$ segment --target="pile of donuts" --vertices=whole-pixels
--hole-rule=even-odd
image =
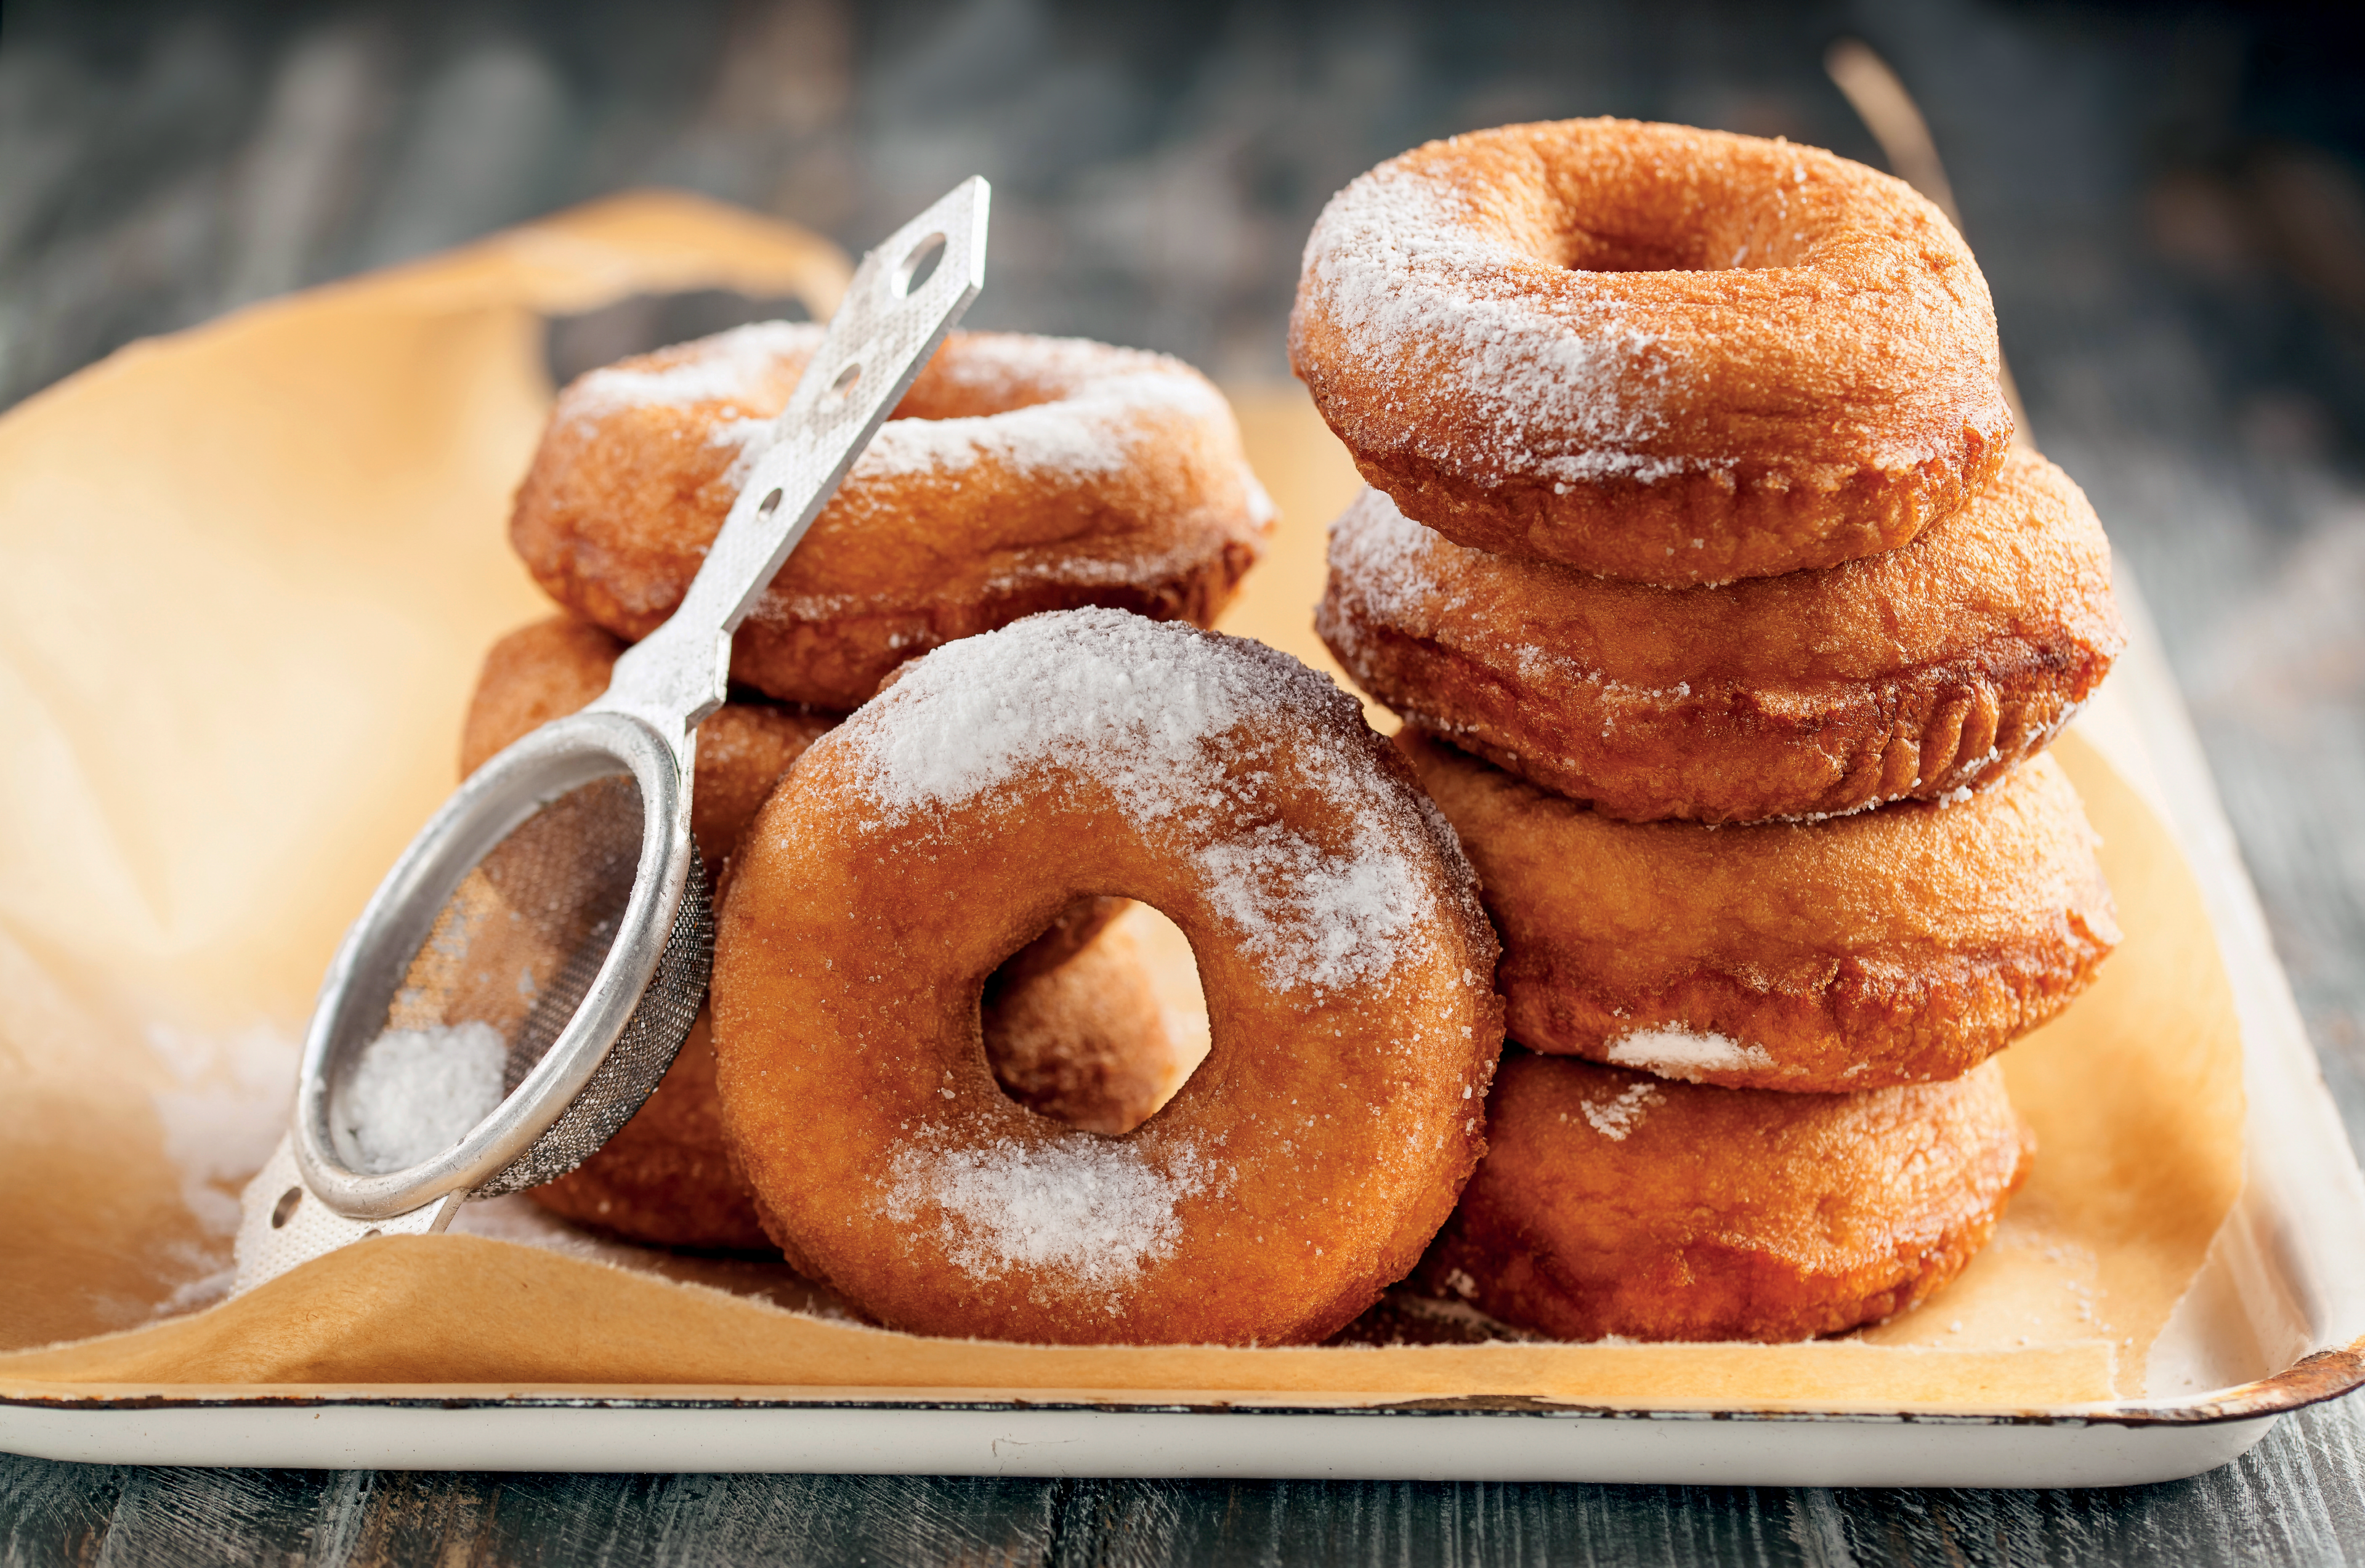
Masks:
[[[1171,358],[1093,343],[1003,333],[956,333],[921,375],[734,640],[731,700],[698,729],[691,829],[710,873],[728,880],[751,822],[790,767],[913,656],[1032,614],[1093,605],[1205,626],[1226,606],[1262,548],[1272,509],[1244,461],[1229,408],[1205,377]],[[507,635],[488,655],[465,722],[462,776],[534,728],[599,698],[622,649],[660,624],[678,603],[738,490],[737,474],[824,336],[821,327],[770,321],[596,369],[563,389],[512,510],[513,547],[561,612]],[[982,1040],[999,1089],[1041,1114],[1101,1135],[1128,1132],[1163,1102],[1184,1070],[1138,952],[1111,924],[1126,901],[1085,896],[1055,912],[987,976],[979,1002]],[[702,1012],[671,1069],[639,1113],[581,1167],[529,1194],[549,1210],[640,1242],[729,1250],[771,1248],[745,1171],[726,1141],[709,1013]]]
[[[1500,943],[1509,1045],[1487,1106],[1489,1150],[1419,1272],[1438,1295],[1555,1338],[1786,1339],[1844,1330],[1905,1310],[1956,1275],[1988,1239],[2034,1153],[1994,1055],[2067,1005],[2119,937],[2081,802],[2046,747],[2101,680],[2124,643],[2102,529],[2076,485],[2013,437],[1989,292],[1967,247],[1936,209],[1899,182],[1812,148],[1680,128],[1593,120],[1513,127],[1429,144],[1379,166],[1333,198],[1308,242],[1291,332],[1292,362],[1370,486],[1333,527],[1319,633],[1357,683],[1407,722],[1397,741],[1474,862]]]
[[[1992,1056],[2068,1003],[2116,939],[2090,830],[2047,745],[2121,646],[2104,540],[2076,487],[2013,441],[1986,285],[1945,220],[1900,184],[1821,151],[1675,128],[1592,121],[1511,128],[1418,148],[1334,197],[1306,246],[1291,359],[1371,486],[1335,526],[1318,631],[1359,685],[1407,722],[1391,742],[1332,681],[1273,649],[1207,630],[1259,554],[1271,514],[1223,398],[1188,366],[1138,351],[1009,334],[957,334],[924,373],[734,639],[732,700],[700,728],[691,810],[720,907],[710,1007],[656,1095],[605,1148],[533,1197],[566,1216],[650,1243],[778,1249],[872,1320],[913,1332],[1039,1342],[1310,1344],[1334,1336],[1405,1280],[1455,1314],[1558,1338],[1790,1338],[1842,1331],[1913,1305],[1983,1246],[2032,1154]],[[620,363],[565,389],[515,505],[512,543],[562,611],[493,649],[468,716],[462,767],[599,695],[619,654],[677,606],[820,332],[775,322]],[[1207,1010],[1208,1051],[1194,1068],[1163,1019],[1119,916],[1132,900],[1161,911],[1190,939]]]

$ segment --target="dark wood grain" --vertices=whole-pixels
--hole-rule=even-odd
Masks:
[[[2365,1538],[2365,1431],[2353,1403],[2300,1412],[2235,1465],[2185,1483],[2131,1489],[2010,1492],[1401,1484],[1014,1481],[909,1477],[511,1475],[157,1470],[0,1461],[0,1564],[276,1562],[368,1565],[432,1562],[570,1565],[946,1562],[1139,1565],[1176,1563],[1693,1564],[1837,1568],[1854,1564],[2344,1563]]]
[[[1871,161],[1878,152],[1820,70],[1833,36],[1868,37],[1920,98],[1952,174],[2040,441],[2086,487],[2156,613],[2353,1140],[2365,1132],[2365,132],[2355,32],[2331,13],[2094,6],[1509,3],[1421,13],[1351,6],[1054,7],[1026,0],[520,5],[13,4],[0,28],[0,406],[142,334],[186,325],[252,298],[436,248],[623,185],[687,185],[865,243],[965,173],[996,180],[995,272],[975,323],[1079,333],[1173,351],[1229,379],[1277,378],[1298,245],[1327,194],[1371,162],[1429,136],[1515,119],[1610,111],[1788,135]],[[570,1476],[139,1470],[0,1458],[0,1562],[1057,1562],[2055,1563],[2365,1562],[2365,1405],[2355,1399],[2296,1415],[2237,1464],[2179,1484],[2102,1492],[1844,1492],[1634,1487],[989,1481],[813,1476]]]

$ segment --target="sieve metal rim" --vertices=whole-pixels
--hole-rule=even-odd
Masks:
[[[555,720],[512,744],[472,775],[412,840],[348,931],[324,977],[304,1044],[294,1120],[295,1157],[305,1183],[329,1208],[353,1219],[388,1219],[481,1185],[503,1172],[558,1120],[596,1073],[642,1000],[662,960],[692,864],[685,776],[694,733],[677,745],[644,720],[620,711],[595,709]],[[450,891],[483,857],[544,806],[583,784],[628,772],[641,793],[642,837],[631,893],[601,968],[583,1004],[520,1085],[452,1148],[404,1170],[376,1174],[354,1171],[339,1158],[331,1134],[331,1071],[342,1055],[374,1039],[383,1024],[383,1006]]]

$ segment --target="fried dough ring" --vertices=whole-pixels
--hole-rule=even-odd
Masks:
[[[1069,907],[992,977],[981,1023],[989,1058],[1010,1092],[1041,1114],[1098,1131],[1128,1131],[1160,1104],[1177,1065],[1176,1050],[1159,1016],[1144,969],[1127,945],[1099,940],[1125,901],[1091,899]],[[673,1064],[644,1104],[609,1142],[569,1174],[528,1191],[543,1207],[639,1240],[672,1246],[750,1249],[769,1248],[744,1179],[731,1165],[721,1132],[708,1014],[702,1009]],[[489,651],[463,730],[462,776],[534,727],[578,710],[604,692],[623,643],[599,627],[559,615],[509,633]],[[731,701],[700,725],[691,803],[692,831],[709,868],[724,868],[747,823],[793,759],[837,718],[762,702]]]
[[[1291,329],[1291,363],[1369,481],[1420,521],[1469,547],[1557,561],[1631,580],[1688,586],[1817,567],[1900,546],[1986,486],[2012,438],[1990,293],[1968,250],[1937,208],[1899,181],[1821,150],[1713,131],[1603,118],[1507,127],[1426,144],[1376,167],[1331,199],[1308,241]]]
[[[1363,725],[1359,706],[1324,678],[1263,645],[1097,609],[1042,616],[933,652],[802,756],[749,830],[720,915],[712,1000],[726,1132],[783,1251],[882,1322],[910,1331],[1039,1342],[1288,1343],[1323,1338],[1416,1262],[1484,1146],[1476,1108],[1500,1044],[1493,943],[1465,862],[1397,756]],[[1122,1138],[1102,1138],[1029,1116],[994,1084],[978,1041],[976,1000],[989,972],[1049,913],[1090,893],[1140,897],[1166,913],[1192,941],[1209,1010],[1212,1052],[1157,1116]]]
[[[931,647],[1045,610],[1099,604],[1209,625],[1259,554],[1272,509],[1246,465],[1230,408],[1199,373],[1170,357],[1073,340],[957,331],[921,375],[734,636],[732,677],[778,699],[843,710],[863,703],[894,666]],[[674,611],[736,495],[747,443],[784,405],[823,329],[772,322],[670,348],[586,375],[562,392],[511,516],[511,542],[537,580],[563,607],[630,640],[644,636]]]
[[[1956,1081],[1852,1094],[1808,1095],[1706,1088],[1508,1049],[1488,1102],[1490,1150],[1418,1271],[1425,1283],[1504,1321],[1566,1339],[1790,1340],[1842,1332],[1904,1312],[1946,1284],[1984,1245],[2034,1159],[2034,1137],[2007,1100],[2001,1063],[1990,1063]]]
[[[1329,584],[1317,628],[1356,682],[1407,720],[1538,784],[1619,819],[1732,822],[1842,813],[1898,798],[1931,800],[1989,784],[2048,744],[2105,676],[2125,639],[2112,591],[2110,546],[2078,487],[2043,457],[2020,453],[1980,497],[1901,549],[1822,570],[1676,590],[1606,579],[1570,567],[1470,551],[1403,517],[1384,494],[1367,490],[1332,528]]]
[[[2042,754],[1990,789],[1953,805],[1908,802],[1824,823],[1717,827],[1689,823],[1622,824],[1408,731],[1397,740],[1461,838],[1504,944],[1499,979],[1511,1037],[1537,1051],[1584,1056],[1704,1083],[1804,1092],[1852,1091],[1956,1077],[2059,1012],[2086,984],[2120,935],[2080,801],[2057,762]]]

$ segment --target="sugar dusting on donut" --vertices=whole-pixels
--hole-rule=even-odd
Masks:
[[[858,719],[835,733],[835,743],[854,748],[869,802],[891,823],[958,806],[1024,769],[1071,767],[1104,782],[1136,822],[1174,826],[1205,841],[1193,858],[1211,902],[1274,987],[1320,991],[1379,977],[1425,954],[1433,898],[1418,872],[1410,845],[1449,831],[1420,817],[1416,797],[1380,774],[1371,751],[1310,725],[1287,724],[1291,709],[1354,712],[1352,701],[1322,677],[1263,645],[1105,609],[1047,613],[937,650],[915,664]],[[1277,823],[1236,824],[1228,810],[1244,796],[1232,776],[1283,740],[1301,749],[1297,765],[1317,776],[1350,823],[1344,847],[1327,846]]]
[[[1176,1204],[1206,1189],[1215,1176],[1211,1166],[1187,1148],[1168,1159],[1162,1170],[1132,1144],[1078,1133],[1059,1141],[1028,1148],[1007,1139],[979,1149],[916,1144],[899,1150],[890,1167],[883,1210],[897,1224],[926,1226],[933,1210],[935,1237],[957,1265],[974,1278],[996,1278],[1014,1269],[1060,1274],[1079,1290],[1113,1293],[1130,1283],[1143,1265],[1171,1253],[1183,1233]]]
[[[1614,1142],[1622,1142],[1640,1123],[1652,1106],[1664,1097],[1657,1085],[1645,1081],[1633,1084],[1613,1099],[1604,1102],[1586,1101],[1580,1104],[1581,1114],[1596,1132]]]
[[[944,357],[936,375],[1000,412],[943,419],[898,417],[884,423],[857,461],[853,474],[860,480],[885,481],[927,473],[959,473],[983,461],[1082,476],[1120,474],[1137,460],[1144,410],[1171,409],[1184,421],[1230,420],[1230,407],[1206,380],[1164,356],[1079,340],[1000,340],[989,333],[966,338],[960,353]],[[790,355],[809,356],[821,342],[822,328],[771,322],[701,341],[687,361],[667,371],[598,371],[582,391],[601,413],[622,402],[688,404],[750,395],[767,367]],[[775,428],[770,418],[749,417],[718,421],[709,440],[742,450],[726,479],[740,481]],[[1026,399],[1047,389],[1057,394],[1039,402]],[[1262,492],[1251,495],[1252,513]]]
[[[1532,473],[1564,482],[1621,476],[1653,484],[1695,465],[1689,460],[1637,450],[1665,428],[1670,366],[1653,349],[1659,337],[1627,321],[1619,302],[1556,297],[1539,284],[1552,270],[1505,241],[1477,238],[1481,227],[1467,196],[1443,181],[1385,165],[1353,181],[1328,204],[1306,244],[1304,267],[1327,291],[1328,312],[1352,359],[1386,380],[1399,379],[1411,367],[1451,386],[1452,398],[1471,409],[1470,430],[1488,430],[1503,472]],[[1545,439],[1564,450],[1533,451]]]
[[[782,358],[791,355],[809,355],[818,345],[825,330],[814,324],[769,321],[742,326],[688,345],[676,362],[661,369],[641,368],[630,364],[594,370],[569,386],[564,396],[563,417],[584,422],[624,408],[688,405],[753,398]]]
[[[1615,1064],[1649,1070],[1664,1077],[1698,1081],[1700,1073],[1759,1070],[1772,1067],[1773,1058],[1764,1046],[1738,1041],[1718,1033],[1664,1027],[1632,1031],[1608,1043],[1607,1058]]]
[[[1122,471],[1135,460],[1135,446],[1141,437],[1140,414],[1145,408],[1172,407],[1193,420],[1213,417],[1221,402],[1219,395],[1194,379],[1169,374],[1149,373],[1093,380],[1062,399],[990,415],[936,420],[899,418],[885,424],[857,463],[857,472],[865,477],[884,478],[934,471],[958,472],[988,459],[1080,474],[1108,474]]]

